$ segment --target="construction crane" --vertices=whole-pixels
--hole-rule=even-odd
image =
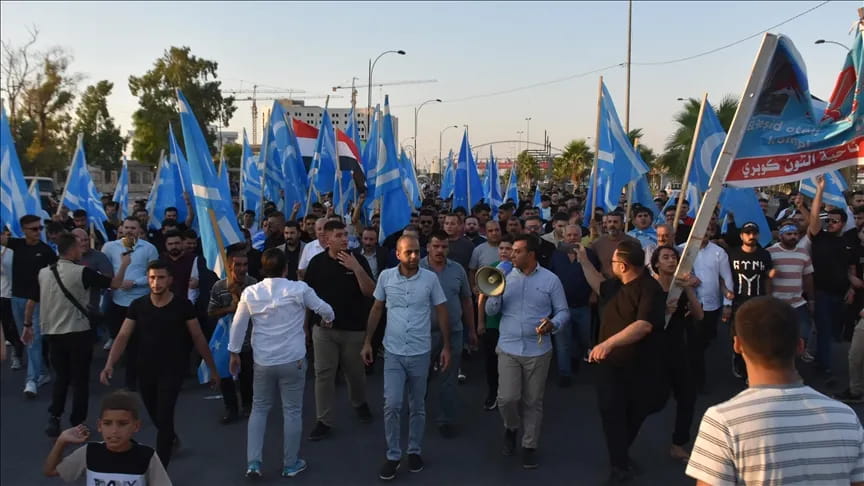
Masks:
[[[258,85],[253,85],[253,90],[226,90],[224,92],[232,95],[245,94],[251,94],[251,97],[241,98],[235,98],[235,101],[252,101],[251,109],[253,122],[252,131],[252,142],[253,144],[257,143],[257,126],[255,122],[257,119],[258,110],[256,100],[258,94],[269,94],[274,95],[283,93],[287,93],[290,100],[294,93],[305,93],[304,90],[287,89],[285,90],[274,89],[258,90]]]
[[[399,85],[420,84],[437,83],[437,79],[431,79],[427,80],[414,80],[390,82],[373,82],[372,87],[394,86]],[[354,85],[354,80],[359,79],[355,77],[352,80],[352,86],[336,86],[332,87],[332,91],[335,92],[341,89],[348,89],[352,90],[351,99],[351,104],[353,108],[356,104],[357,88],[368,88],[370,85]]]

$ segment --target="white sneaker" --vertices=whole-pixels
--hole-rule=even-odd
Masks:
[[[37,386],[40,387],[51,382],[51,376],[48,374],[44,374],[40,375],[36,383]]]
[[[22,369],[22,365],[21,361],[19,357],[13,355],[11,358],[10,363],[10,369],[14,371],[20,370]]]
[[[37,395],[37,387],[36,382],[32,381],[27,381],[25,385],[24,392],[25,397],[31,399],[35,398]]]
[[[805,363],[810,363],[814,361],[816,359],[810,353],[805,350],[800,357],[801,361]]]
[[[466,376],[460,368],[457,373],[457,380],[459,384],[464,384],[467,378]]]
[[[110,350],[113,344],[114,340],[113,338],[109,338],[105,343],[103,346],[103,350],[107,351],[111,351]]]

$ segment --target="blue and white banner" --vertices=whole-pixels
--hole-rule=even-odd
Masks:
[[[86,210],[89,222],[103,237],[105,242],[109,239],[104,226],[107,216],[101,201],[101,195],[92,180],[86,161],[83,143],[83,135],[79,134],[76,150],[70,167],[60,204],[72,211],[77,210]]]
[[[234,313],[230,313],[219,319],[209,342],[210,351],[220,378],[230,378],[230,354],[228,348],[230,333],[230,327],[233,321]],[[197,372],[198,379],[200,384],[208,383],[210,379],[210,371],[203,359],[199,365]]]
[[[120,221],[122,221],[128,216],[129,204],[128,200],[129,194],[129,185],[128,164],[124,155],[123,159],[122,168],[112,200],[118,204],[117,216]]]
[[[28,195],[28,191],[11,133],[8,119],[5,112],[5,108],[0,107],[0,225],[8,227],[13,237],[20,238],[24,236],[19,220],[23,216],[30,214],[36,215],[38,207]]]

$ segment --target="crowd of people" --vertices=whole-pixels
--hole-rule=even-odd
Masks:
[[[358,422],[371,423],[377,413],[368,406],[367,374],[383,373],[385,457],[377,477],[393,480],[405,462],[410,473],[422,472],[427,400],[437,400],[437,431],[447,439],[463,434],[458,384],[466,379],[460,363],[466,355],[482,357],[487,393],[481,407],[501,414],[501,453],[518,457],[525,470],[539,467],[544,394],[551,374],[560,388],[571,387],[574,375],[591,366],[608,458],[610,484],[624,484],[640,473],[629,452],[644,420],[675,399],[675,419],[668,455],[688,466],[685,474],[705,484],[769,483],[864,484],[864,430],[850,404],[864,401],[864,193],[850,194],[848,208],[823,207],[824,181],[819,177],[814,200],[792,192],[775,212],[763,201],[773,243],[759,245],[760,225],[728,215],[722,227],[715,211],[705,235],[689,235],[694,222],[685,206],[679,219],[664,190],[657,194],[656,208],[622,206],[608,213],[596,207],[586,228],[581,195],[550,188],[537,207],[508,201],[494,208],[482,202],[471,208],[452,207],[430,191],[406,227],[379,242],[378,214],[364,222],[362,194],[351,215],[334,215],[327,200],[312,204],[304,215],[296,203],[287,215],[268,201],[259,220],[254,210],[237,213],[246,242],[225,247],[225,278],[218,278],[202,254],[191,207],[186,221],[177,221],[177,208],[167,208],[159,222],[137,201],[129,217],[118,221],[116,204],[105,200],[107,239],[92,231],[84,211],[60,211],[49,222],[31,214],[20,219],[25,238],[2,237],[2,327],[12,370],[26,369],[23,396],[33,398],[51,382],[51,403],[44,433],[58,439],[45,464],[45,473],[71,480],[84,476],[104,481],[141,478],[151,485],[172,484],[166,471],[180,441],[173,417],[180,391],[201,360],[211,386],[222,391],[225,424],[248,418],[246,477],[263,476],[262,451],[268,415],[278,396],[284,418],[282,477],[294,477],[309,466],[300,452],[306,375],[314,379],[315,421],[307,440],[326,440],[342,418],[333,413],[337,377],[343,377]],[[713,383],[706,371],[706,350],[722,331],[733,335],[732,373],[749,388],[706,411],[694,440],[695,402]],[[105,395],[96,424],[105,442],[92,442],[63,458],[64,448],[91,438],[86,423],[94,349],[99,344],[109,353],[105,363],[96,363],[102,384],[118,383],[126,389]],[[207,342],[224,316],[230,316],[228,364],[216,363]],[[138,396],[157,430],[155,450],[131,440],[140,425]],[[837,384],[832,370],[840,341],[849,341],[849,386]],[[498,268],[506,284],[502,293],[485,295],[477,270]],[[797,369],[815,367],[825,387],[840,387],[833,398],[804,385]],[[687,237],[699,250],[691,272],[675,275]],[[408,448],[401,444],[402,411],[408,405]],[[65,431],[62,424],[70,387],[73,400]],[[683,289],[677,301],[668,301],[672,285]],[[437,394],[427,394],[430,379],[438,380]]]

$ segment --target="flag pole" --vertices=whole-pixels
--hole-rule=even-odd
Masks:
[[[593,179],[590,189],[592,192],[590,202],[594,206],[586,209],[590,213],[589,222],[593,221],[594,217],[594,209],[598,206],[597,195],[597,183],[599,176],[599,144],[602,101],[603,83],[603,76],[600,76],[599,80],[597,110],[597,117],[595,134],[594,155],[594,163],[592,171]]]
[[[673,235],[676,234],[682,210],[683,202],[688,190],[689,177],[691,172],[693,161],[695,157],[695,151],[702,123],[704,111],[706,105],[708,93],[706,91],[703,95],[694,132],[690,150],[676,206],[675,217],[673,224]]]
[[[228,267],[226,250],[222,239],[222,235],[216,217],[215,212],[213,208],[208,208],[208,215],[213,229],[222,263],[226,273],[229,287],[233,282],[231,272]],[[214,269],[215,267],[215,261],[214,263]]]
[[[626,213],[625,218],[625,232],[629,231],[632,221],[632,204],[633,194],[635,190],[635,183],[631,182],[627,185]],[[635,137],[633,144],[633,148],[638,152],[639,139]]]
[[[702,242],[705,238],[709,222],[717,203],[729,170],[737,154],[747,127],[758,102],[773,57],[778,45],[778,35],[765,33],[746,85],[743,91],[734,117],[717,162],[711,176],[708,188],[701,201],[697,215],[681,256],[668,295],[667,302],[678,302],[682,289],[674,283],[678,277],[691,271]],[[667,326],[671,315],[667,314],[666,318]]]
[[[63,202],[65,198],[68,191],[68,187],[72,174],[72,166],[70,166],[70,170],[67,172],[67,176],[63,191],[55,215],[59,215],[61,210],[63,206]],[[75,152],[73,154],[73,166],[74,164],[75,157],[83,142],[83,134],[79,133],[77,139],[77,143]]]
[[[94,224],[91,220],[89,227],[90,245],[91,249],[95,249],[95,237]]]

